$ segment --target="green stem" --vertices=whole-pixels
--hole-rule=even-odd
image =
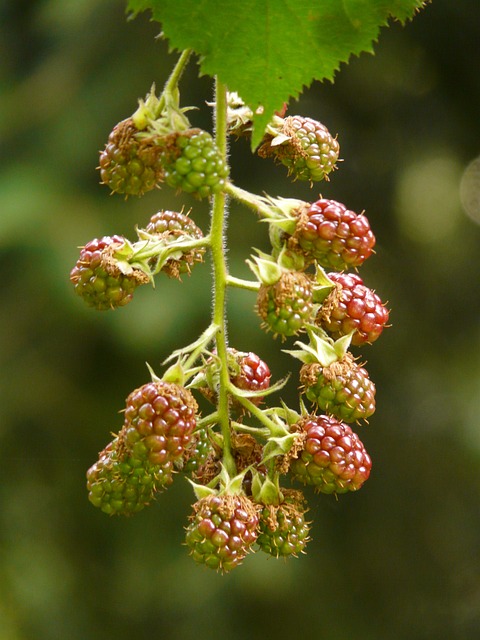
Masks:
[[[227,196],[223,191],[214,195],[212,207],[210,232],[213,267],[214,287],[213,314],[212,321],[218,328],[216,336],[216,351],[221,364],[219,375],[218,398],[217,407],[220,425],[223,438],[223,464],[228,473],[233,478],[236,474],[236,466],[231,450],[230,420],[228,391],[229,379],[227,360],[227,326],[225,310],[228,273],[224,244]],[[215,120],[216,124],[216,144],[226,163],[227,161],[227,113],[226,88],[217,77],[216,82]]]
[[[257,292],[260,287],[260,283],[257,281],[251,281],[238,278],[231,276],[227,276],[227,285],[230,286],[240,288],[246,290]]]
[[[253,194],[229,182],[227,182],[225,190],[228,194],[243,204],[251,209],[260,216],[268,219],[274,217],[272,210],[261,197]]]
[[[166,105],[166,99],[173,94],[177,87],[180,79],[192,53],[191,49],[187,49],[183,51],[165,85],[162,93],[159,99],[156,115],[157,118],[161,116],[162,112]]]
[[[261,424],[265,426],[269,431],[271,437],[283,437],[288,433],[284,427],[276,423],[265,415],[265,412],[260,409],[252,402],[248,398],[235,394],[235,388],[229,383],[228,387],[231,394],[235,396],[237,401],[243,405],[247,411],[257,418]]]

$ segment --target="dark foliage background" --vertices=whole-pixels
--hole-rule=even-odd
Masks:
[[[375,462],[371,479],[359,493],[336,499],[310,494],[313,540],[305,557],[285,563],[257,555],[248,558],[240,569],[225,577],[194,566],[181,542],[193,492],[181,478],[149,509],[128,520],[111,519],[89,505],[84,474],[120,423],[125,395],[147,380],[146,360],[157,368],[170,351],[192,341],[209,322],[210,265],[198,266],[184,284],[160,280],[156,289],[139,290],[132,305],[115,313],[95,314],[74,295],[67,276],[83,243],[98,235],[120,233],[134,238],[134,224],[144,224],[157,209],[192,205],[195,222],[207,229],[208,208],[165,189],[138,200],[109,197],[96,172],[98,153],[113,125],[131,113],[154,80],[161,87],[175,59],[146,15],[127,23],[119,0],[2,0],[0,18],[0,638],[7,640],[86,640],[166,637],[178,640],[313,637],[328,640],[472,640],[480,636],[480,363],[479,359],[480,177],[480,143],[480,7],[476,0],[436,0],[403,29],[398,24],[382,32],[376,56],[362,55],[341,71],[334,86],[314,84],[289,111],[318,118],[339,135],[344,161],[329,184],[314,188],[287,180],[284,170],[252,156],[246,143],[232,144],[233,180],[252,191],[312,200],[320,191],[368,214],[378,239],[377,253],[362,269],[362,276],[390,303],[392,326],[377,344],[362,352],[377,386],[378,411],[361,434]],[[251,293],[231,292],[229,304],[231,344],[240,349],[257,351],[279,378],[297,365],[259,328]],[[231,270],[238,276],[250,276],[244,262],[252,245],[267,250],[266,231],[249,212],[232,204],[229,225]],[[191,116],[196,124],[210,129],[211,84],[191,64],[182,84],[183,103],[202,106]]]

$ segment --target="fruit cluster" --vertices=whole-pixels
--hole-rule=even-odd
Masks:
[[[210,134],[191,126],[179,104],[178,80],[188,58],[183,54],[160,98],[152,90],[131,117],[115,126],[100,157],[101,179],[115,193],[138,196],[162,184],[212,201],[210,227],[206,235],[184,211],[157,210],[144,228],[138,228],[135,243],[118,234],[89,241],[69,275],[76,292],[89,306],[99,310],[115,309],[130,302],[137,287],[152,282],[159,273],[179,279],[211,252],[215,294],[212,322],[194,343],[176,350],[165,360],[166,369],[161,379],[150,369],[151,379],[127,396],[122,426],[86,474],[89,501],[107,514],[132,515],[151,503],[181,473],[191,482],[196,498],[186,530],[186,543],[194,561],[225,573],[239,565],[250,551],[257,550],[276,557],[299,556],[309,541],[310,523],[306,519],[307,501],[296,483],[312,486],[319,493],[338,495],[358,490],[369,477],[372,464],[365,447],[351,425],[368,421],[375,411],[375,386],[364,365],[352,353],[350,348],[375,342],[387,325],[389,312],[379,297],[355,272],[374,251],[375,237],[364,213],[357,214],[338,201],[321,198],[314,202],[258,196],[237,187],[230,179],[225,150],[227,135],[249,135],[254,115],[236,94],[224,94],[224,111],[216,104],[217,145]],[[300,362],[298,411],[282,402],[267,407],[268,397],[282,389],[289,379],[271,382],[271,369],[256,353],[238,350],[227,343],[224,290],[233,285],[256,293],[254,308],[264,329],[282,341],[305,334],[305,342],[296,341],[288,353]],[[285,117],[285,108],[274,116],[257,151],[262,158],[272,158],[286,166],[290,177],[311,182],[327,179],[338,161],[339,143],[321,122],[299,116]],[[247,261],[256,279],[244,280],[230,276],[226,260],[224,230],[227,195],[248,207],[268,223],[271,253],[257,251]],[[201,416],[198,400],[214,405]]]

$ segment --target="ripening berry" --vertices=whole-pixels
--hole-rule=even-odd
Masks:
[[[285,118],[277,127],[278,131],[277,136],[268,134],[265,141],[259,149],[258,154],[263,157],[272,156],[287,167],[290,175],[299,180],[313,182],[328,178],[328,174],[336,168],[340,148],[337,139],[333,137],[325,126],[311,118],[296,115]],[[280,144],[275,143],[281,140]]]
[[[348,334],[353,331],[351,345],[360,345],[366,343],[373,343],[381,334],[389,319],[389,311],[376,293],[364,285],[362,280],[358,275],[349,273],[329,273],[327,277],[337,285],[326,298],[317,314],[316,323],[335,338]]]
[[[196,425],[197,404],[191,392],[183,387],[174,383],[158,380],[147,383],[130,394],[126,400],[125,421],[121,432],[127,448],[137,457],[148,460],[152,464],[159,465],[166,473],[173,471],[174,462],[180,458],[189,444]]]
[[[135,290],[139,285],[147,283],[149,279],[147,275],[138,269],[133,269],[127,275],[119,269],[113,254],[124,245],[125,239],[117,235],[91,240],[81,250],[79,258],[70,274],[70,280],[74,284],[75,292],[82,297],[87,305],[98,310],[108,310],[126,305],[131,301]]]
[[[293,490],[283,490],[287,499],[279,505],[267,505],[263,507],[259,515],[259,531],[257,541],[260,550],[275,557],[295,557],[303,552],[309,540],[310,525],[305,520],[304,498],[301,493]]]
[[[290,463],[290,472],[293,479],[309,485],[313,485],[318,492],[329,494],[339,494],[358,490],[369,477],[372,465],[371,460],[363,444],[358,437],[347,424],[341,422],[333,416],[321,415],[311,415],[304,418],[297,426],[298,430],[305,438],[302,450],[298,453],[298,457]]]
[[[164,472],[162,468],[130,455],[122,442],[122,438],[117,436],[100,454],[98,460],[87,472],[87,483],[88,497],[91,503],[109,515],[133,515],[148,505],[155,499],[156,493],[167,487],[172,481],[172,474]]]
[[[325,367],[317,363],[304,364],[300,371],[300,381],[303,386],[303,392],[309,400],[324,412],[335,416],[340,420],[346,422],[353,422],[361,420],[366,420],[375,412],[375,385],[370,379],[367,370],[356,363],[349,352],[342,360]]]
[[[341,271],[359,267],[372,253],[376,241],[368,220],[364,214],[359,215],[348,209],[341,203],[326,199],[320,199],[314,203],[306,206],[297,211],[297,219],[295,233],[289,238],[287,246],[297,251],[301,251],[308,261],[317,261],[323,268]]]
[[[149,234],[168,244],[180,239],[185,240],[195,240],[202,239],[204,236],[201,230],[189,216],[182,213],[166,210],[161,210],[152,216],[145,230]],[[179,278],[182,274],[189,274],[194,263],[203,261],[203,256],[205,252],[205,247],[198,247],[182,252],[178,252],[168,259],[161,270],[171,277]]]
[[[198,563],[225,573],[240,565],[257,538],[258,517],[257,508],[246,496],[225,493],[217,495],[211,495],[201,499],[193,506],[194,511],[190,518],[190,522],[186,531],[186,543],[194,560]]]

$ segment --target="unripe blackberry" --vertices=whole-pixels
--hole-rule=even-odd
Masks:
[[[293,479],[309,485],[313,485],[317,491],[328,494],[339,494],[358,490],[369,477],[372,465],[371,460],[363,444],[358,437],[347,424],[341,422],[332,416],[323,415],[319,416],[307,416],[296,425],[297,430],[304,436],[303,448],[298,452],[298,457],[290,463],[290,472]]]
[[[141,284],[146,284],[149,280],[147,275],[138,269],[132,269],[130,273],[126,274],[121,271],[117,265],[114,255],[115,251],[120,249],[125,244],[125,238],[115,235],[92,240],[81,249],[79,259],[70,273],[70,280],[74,284],[75,292],[82,297],[87,305],[98,310],[104,310],[113,309],[128,304],[132,299],[135,289]]]
[[[139,132],[130,118],[117,124],[109,136],[108,142],[100,155],[99,167],[102,183],[106,184],[115,193],[140,196],[158,186],[163,177],[163,171],[158,162],[160,150],[151,138],[137,138]]]
[[[266,553],[275,557],[283,557],[296,556],[303,552],[309,540],[310,525],[305,521],[305,514],[304,498],[300,492],[292,490],[282,490],[286,498],[284,502],[279,505],[264,505],[259,516],[259,531],[257,541],[259,548]]]
[[[338,141],[332,136],[324,125],[311,118],[296,115],[287,117],[276,125],[277,135],[267,134],[265,141],[259,149],[258,154],[263,157],[273,156],[288,168],[290,174],[296,179],[313,182],[328,178],[328,174],[335,169],[340,150]]]
[[[346,422],[353,422],[367,419],[375,412],[375,385],[370,379],[367,370],[355,362],[351,354],[347,352],[343,359],[328,366],[323,366],[317,363],[304,364],[300,371],[300,381],[303,386],[303,391],[308,399],[324,412],[334,415],[340,420]]]
[[[225,493],[217,495],[211,495],[201,499],[193,506],[194,511],[190,518],[190,522],[186,531],[186,543],[190,550],[191,555],[195,561],[208,567],[225,573],[240,565],[251,548],[257,537],[258,517],[257,509],[249,499],[242,495]]]
[[[353,332],[351,344],[356,345],[375,342],[381,334],[389,319],[389,312],[377,294],[372,290],[364,285],[362,280],[358,275],[349,273],[329,273],[328,277],[336,286],[327,297],[323,303],[316,317],[317,324],[336,338]]]
[[[288,239],[288,247],[297,251],[301,250],[309,261],[316,261],[324,268],[339,271],[359,267],[372,254],[375,243],[375,238],[367,218],[364,214],[359,215],[348,209],[342,204],[333,200],[321,199],[302,208],[297,213],[297,219],[295,233]]]
[[[271,330],[276,338],[277,334],[283,338],[298,334],[310,320],[313,312],[312,294],[312,283],[304,273],[285,271],[278,281],[270,285],[262,284],[258,292],[256,310],[263,322],[262,326],[267,330]]]
[[[176,132],[165,137],[162,149],[161,161],[165,176],[166,183],[173,188],[190,193],[200,198],[208,197],[223,190],[228,173],[228,168],[223,159],[210,134],[200,129],[190,129],[184,132]]]
[[[162,490],[172,482],[172,473],[164,473],[163,469],[144,460],[140,460],[129,454],[125,447],[121,437],[117,437],[100,453],[98,461],[87,471],[87,484],[88,496],[91,503],[109,515],[133,515],[151,503],[157,492]]]
[[[201,230],[189,216],[182,213],[166,210],[162,210],[152,216],[145,230],[149,235],[157,237],[164,240],[167,244],[179,239],[202,239],[204,236]],[[205,252],[205,247],[200,247],[183,252],[169,259],[161,269],[170,277],[178,278],[184,274],[189,274],[194,263],[203,261],[203,256]]]
[[[161,466],[165,473],[173,471],[174,462],[182,456],[191,439],[196,423],[197,404],[190,391],[179,385],[161,380],[157,380],[146,384],[132,392],[126,399],[125,422],[121,432],[127,447],[135,457],[146,459],[153,464]]]
[[[195,431],[189,444],[184,451],[183,456],[175,462],[175,466],[180,470],[187,474],[191,475],[195,477],[197,472],[206,462],[210,454],[214,451],[213,446],[210,440],[208,429],[203,428]]]

